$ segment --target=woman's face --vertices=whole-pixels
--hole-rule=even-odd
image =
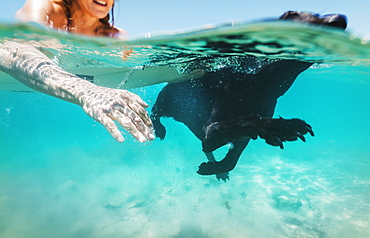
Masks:
[[[80,4],[81,9],[93,17],[99,18],[100,19],[106,17],[113,6],[114,0],[78,0],[79,6]]]

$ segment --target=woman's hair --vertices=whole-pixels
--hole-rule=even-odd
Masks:
[[[73,19],[71,11],[73,3],[76,0],[62,0],[62,5],[65,10],[65,13],[67,21],[67,30],[69,33],[71,26],[72,28],[72,21]],[[111,9],[111,14],[112,16],[111,18],[109,13],[108,14],[106,17],[99,19],[102,24],[103,22],[104,27],[102,28],[108,29],[106,28],[112,29],[114,26],[114,3]],[[110,17],[111,19],[112,18],[111,23],[109,23]],[[96,33],[98,30],[100,29],[96,29]]]

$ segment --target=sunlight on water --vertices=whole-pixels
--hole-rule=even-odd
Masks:
[[[156,140],[146,144],[137,143],[126,133],[127,140],[122,144],[116,143],[101,125],[84,115],[82,110],[76,106],[42,94],[26,93],[0,92],[0,237],[180,237],[345,237],[366,238],[370,233],[370,150],[368,146],[370,130],[368,123],[370,119],[369,94],[370,90],[369,77],[370,69],[365,66],[327,65],[323,64],[308,70],[301,75],[290,90],[279,100],[275,115],[290,118],[302,118],[310,124],[315,132],[315,137],[307,137],[306,144],[300,141],[287,143],[284,150],[267,145],[261,140],[252,141],[243,154],[238,165],[230,174],[230,180],[225,183],[219,181],[213,176],[201,176],[196,173],[198,165],[206,160],[198,140],[185,126],[170,119],[163,120],[169,132],[164,141]],[[152,106],[163,84],[133,90]],[[222,154],[226,151],[221,149],[218,153]]]

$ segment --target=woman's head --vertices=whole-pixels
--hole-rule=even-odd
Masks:
[[[71,20],[73,18],[72,14],[73,8],[75,9],[77,8],[82,11],[88,14],[92,17],[100,19],[101,23],[108,24],[109,20],[112,19],[112,26],[114,23],[114,13],[113,8],[114,10],[114,4],[115,0],[62,0],[66,12],[67,18]],[[109,13],[109,12],[111,12],[111,17]]]
[[[72,26],[72,22],[76,16],[74,16],[74,11],[79,10],[77,11],[82,11],[87,14],[94,18],[98,18],[103,25],[103,26],[96,29],[96,32],[102,29],[107,30],[111,30],[115,29],[114,26],[114,4],[115,0],[61,0],[63,3],[67,20],[67,29],[69,32]],[[110,17],[109,11],[112,13]],[[108,22],[111,18],[111,23]],[[105,36],[107,33],[104,33]]]

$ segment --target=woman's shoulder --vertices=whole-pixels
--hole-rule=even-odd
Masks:
[[[66,15],[65,14],[65,10],[64,5],[62,0],[49,0],[51,7],[50,7],[52,12],[56,14]]]
[[[124,29],[114,26],[113,25],[109,23],[110,24],[106,24],[98,30],[97,35],[102,36],[108,36],[113,38],[126,39],[128,34]]]
[[[126,39],[128,34],[129,33],[125,30],[121,28],[117,27],[113,27],[117,32],[115,37],[118,38],[122,39]]]
[[[49,25],[51,24],[55,25],[59,25],[65,22],[65,11],[63,7],[62,0],[27,0],[23,6],[23,7],[18,10],[15,16],[17,20],[26,21],[31,21]]]

